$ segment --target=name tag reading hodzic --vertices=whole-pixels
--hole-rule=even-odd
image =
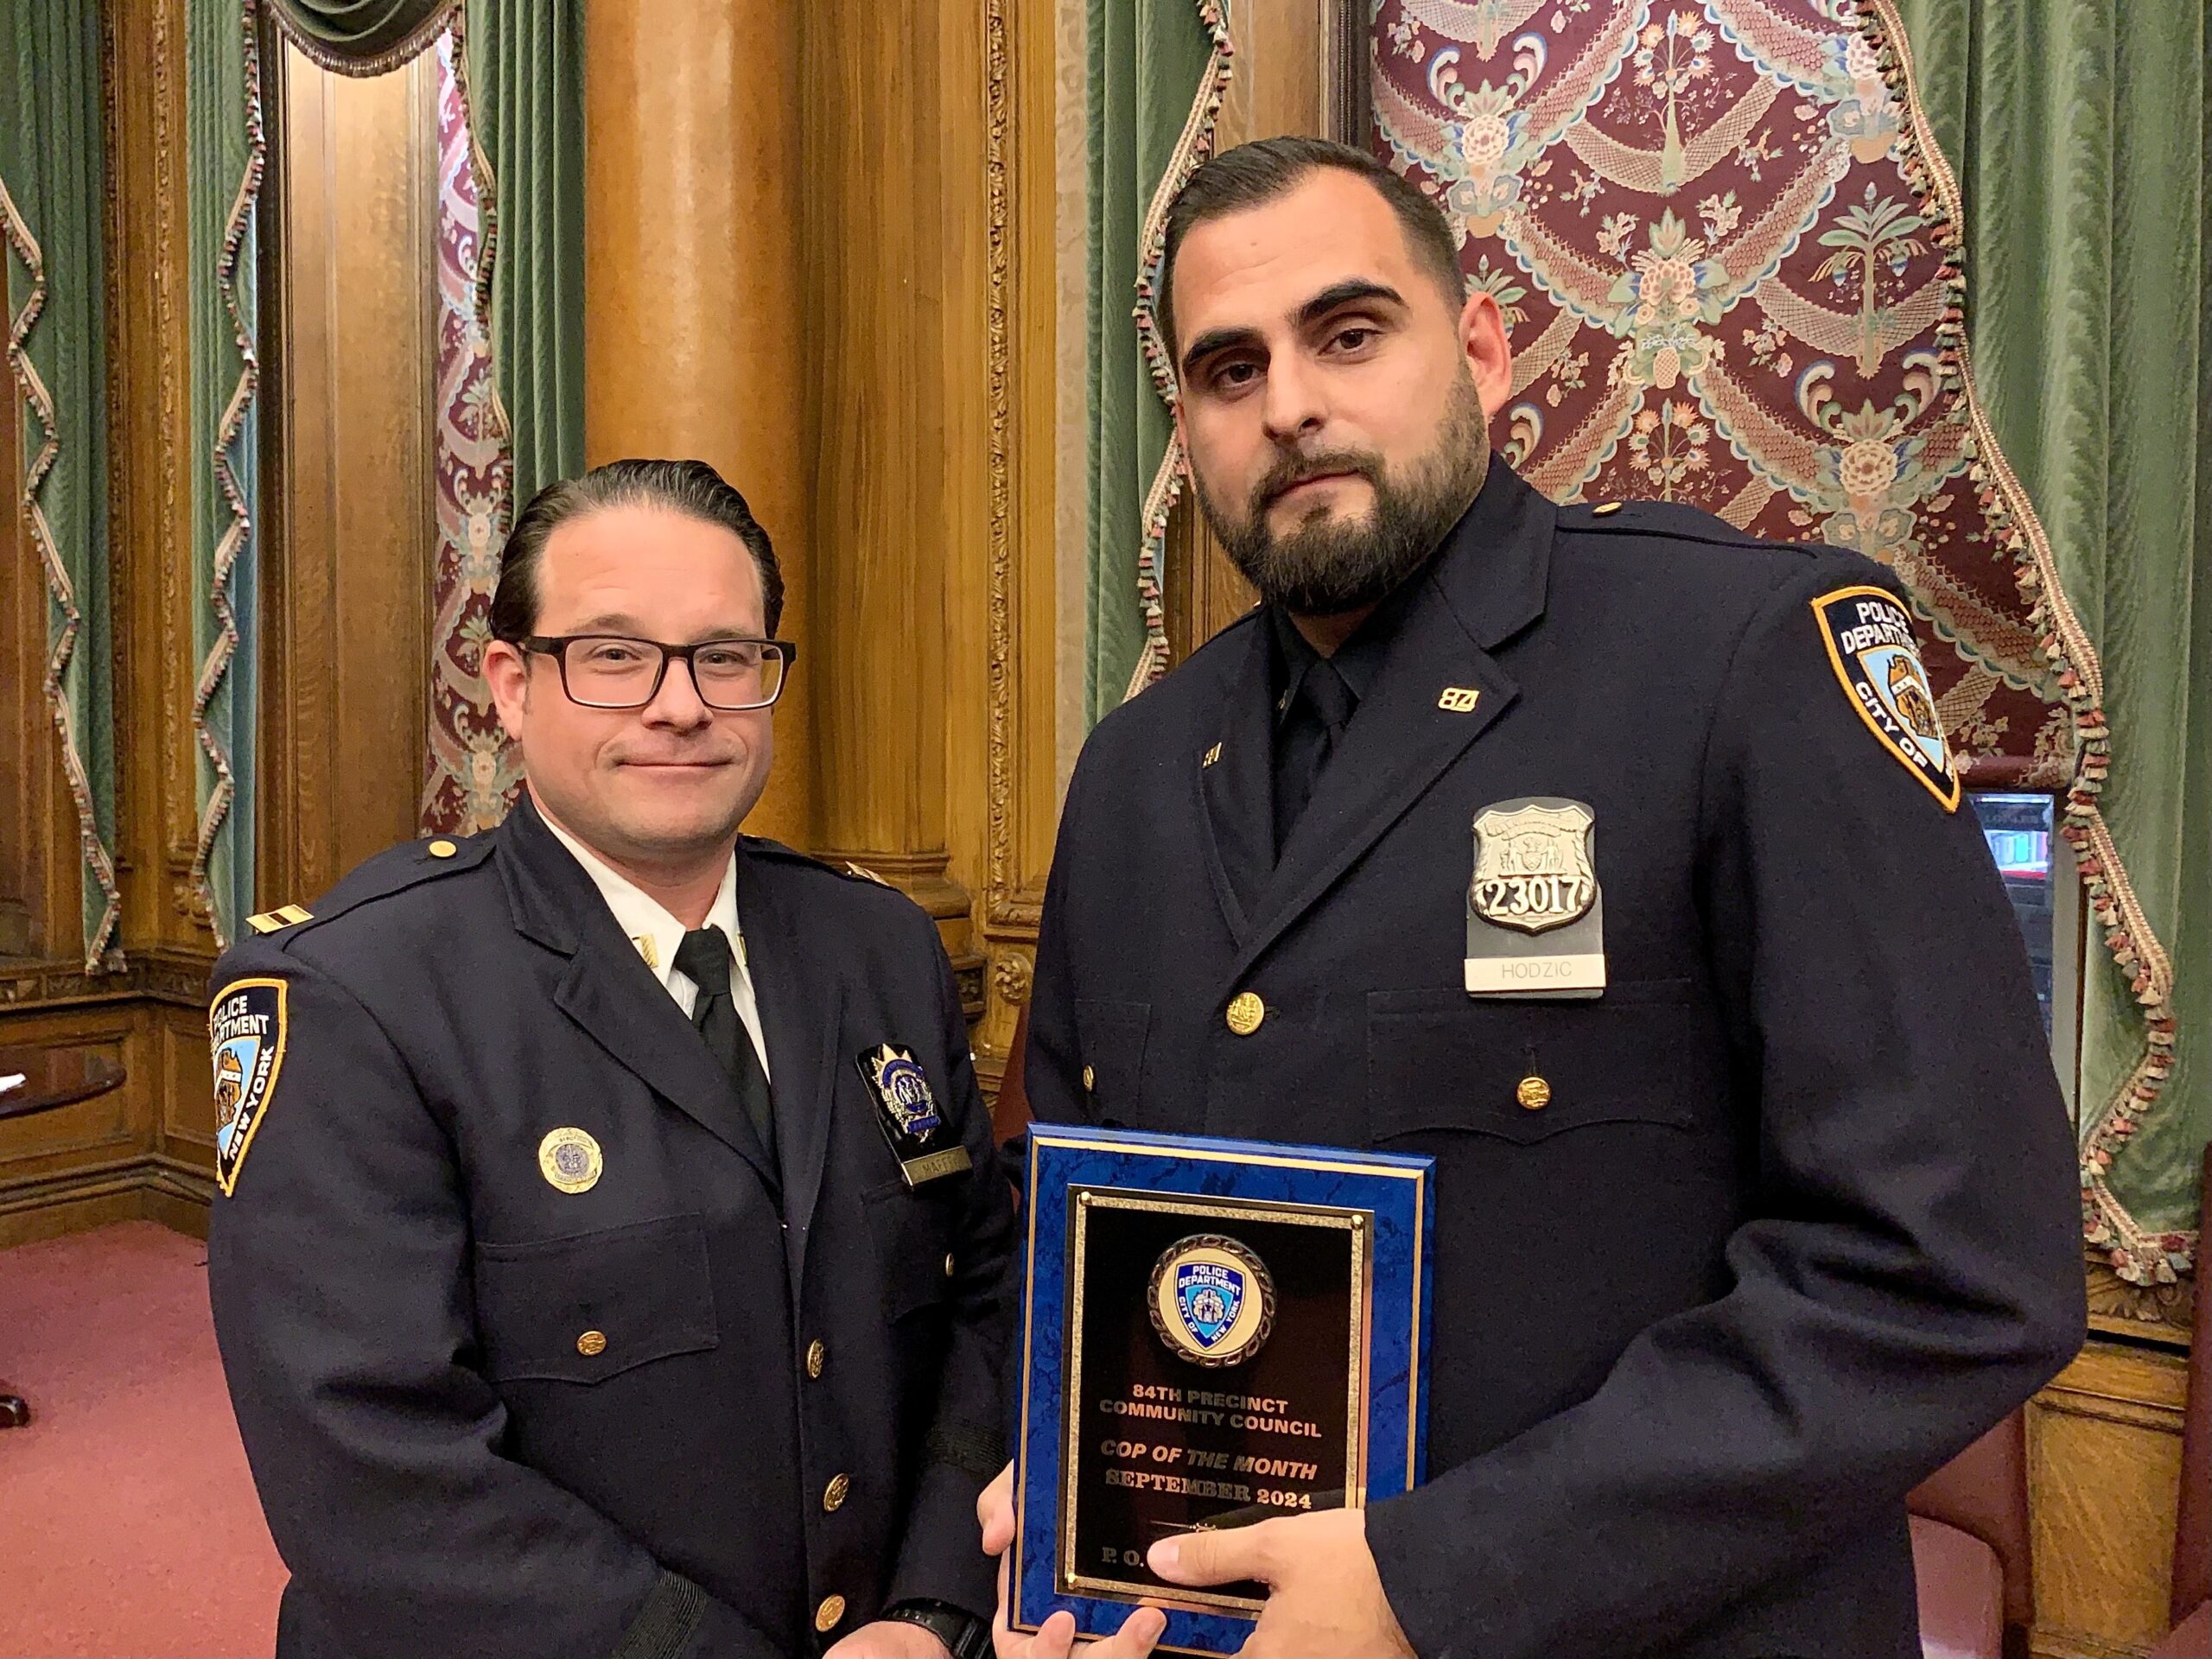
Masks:
[[[1586,1000],[1601,995],[1605,983],[1601,895],[1594,868],[1593,811],[1583,803],[1560,798],[1522,798],[1486,806],[1473,820],[1474,868],[1468,890],[1465,983],[1469,995]]]
[[[967,1147],[947,1132],[925,1071],[910,1051],[887,1043],[861,1053],[856,1063],[876,1104],[879,1122],[909,1188],[971,1168],[971,1160]]]

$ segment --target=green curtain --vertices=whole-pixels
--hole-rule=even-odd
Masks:
[[[2048,532],[2067,592],[2099,650],[2112,737],[2112,769],[2101,804],[2136,898],[2171,967],[2175,1068],[2147,1107],[2120,1097],[2145,1053],[2145,1013],[2132,980],[2092,928],[2085,951],[2081,1100],[2085,1181],[2103,1182],[2126,1215],[2111,1243],[2140,1281],[2189,1244],[2201,1151],[2212,1132],[2212,28],[2199,0],[1897,0],[1928,117],[1961,186],[1974,372],[1993,429]]]
[[[1217,8],[1201,0],[1089,0],[1087,51],[1089,427],[1085,717],[1089,726],[1123,700],[1158,629],[1156,565],[1160,529],[1147,522],[1148,500],[1165,517],[1154,489],[1173,434],[1172,420],[1130,314],[1139,281],[1156,256],[1157,226],[1147,235],[1164,176],[1185,176],[1210,145],[1212,113],[1218,105],[1227,46]]]
[[[0,467],[0,476],[22,482],[26,495],[9,506],[25,518],[48,596],[47,690],[79,824],[82,861],[80,931],[73,927],[87,974],[121,967],[120,951],[111,949],[120,906],[114,869],[115,768],[107,534],[104,343],[103,166],[99,9],[96,0],[10,0],[0,7],[0,211],[5,217],[4,295],[12,385],[23,429],[20,467]]]
[[[491,291],[488,307],[495,387],[511,446],[512,474],[509,515],[543,485],[582,471],[583,450],[583,0],[467,0],[465,35],[468,108],[480,158],[479,194]]]
[[[254,906],[253,791],[257,675],[257,467],[256,207],[264,160],[253,0],[188,0],[186,10],[191,396],[192,565],[196,677],[193,720],[198,750],[196,787],[199,822],[193,879],[219,941],[231,942]]]
[[[458,0],[272,0],[279,22],[312,60],[333,72],[355,76],[373,75],[395,68],[420,53],[444,27]]]

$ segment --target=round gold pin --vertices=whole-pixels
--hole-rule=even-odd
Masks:
[[[1530,1074],[1520,1080],[1516,1091],[1516,1101],[1523,1109],[1538,1111],[1548,1106],[1552,1098],[1552,1090],[1548,1081],[1541,1077]]]
[[[1240,1036],[1249,1036],[1259,1029],[1266,1016],[1266,1007],[1262,997],[1250,990],[1237,995],[1229,1004],[1226,1012],[1226,1023],[1232,1033]]]
[[[432,842],[429,844],[427,850],[431,856],[441,859],[448,859],[455,855],[458,849],[456,844],[451,841],[442,838]]]
[[[542,1173],[550,1184],[563,1192],[573,1194],[587,1192],[595,1185],[603,1172],[603,1160],[599,1145],[591,1135],[575,1127],[563,1127],[546,1134],[538,1148],[538,1160]]]

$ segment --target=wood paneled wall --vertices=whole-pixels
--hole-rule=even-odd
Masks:
[[[185,206],[184,0],[145,0],[103,8],[105,104],[110,548],[116,712],[118,869],[124,893],[122,974],[85,977],[78,949],[76,836],[40,690],[45,631],[43,590],[12,512],[3,533],[9,579],[0,582],[0,698],[12,719],[0,756],[0,1044],[83,1044],[122,1060],[129,1074],[123,1090],[61,1111],[0,1124],[0,1245],[127,1216],[156,1216],[181,1227],[204,1226],[214,1122],[207,1078],[204,996],[213,939],[188,886],[194,828],[191,621]],[[10,497],[16,492],[16,446],[7,444]]]
[[[262,718],[256,842],[257,887],[267,905],[309,899],[368,855],[414,835],[427,764],[432,588],[436,562],[434,410],[436,359],[436,74],[431,53],[381,77],[352,79],[319,68],[270,27],[263,49],[270,157],[262,197],[262,403],[265,490],[261,524]]]

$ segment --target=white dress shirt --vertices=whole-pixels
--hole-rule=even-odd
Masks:
[[[655,899],[612,868],[539,807],[546,825],[594,880],[620,928],[687,1018],[691,1017],[699,989],[691,979],[673,967],[676,952],[687,931],[682,923]],[[735,905],[735,863],[734,852],[703,925],[721,928],[732,948],[731,995],[734,1007],[760,1061],[764,1077],[769,1075],[768,1058]]]

